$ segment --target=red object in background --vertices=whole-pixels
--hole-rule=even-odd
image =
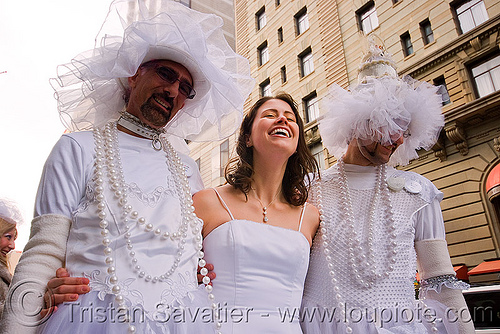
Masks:
[[[469,271],[468,274],[471,275],[485,274],[487,273],[500,272],[500,260],[493,260],[491,261],[485,261],[481,263],[477,266]]]

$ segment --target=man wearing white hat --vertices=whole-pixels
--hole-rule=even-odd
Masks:
[[[108,16],[97,37],[95,49],[77,56],[68,64],[59,67],[58,77],[52,81],[62,119],[70,133],[63,135],[54,148],[45,165],[37,196],[31,236],[14,275],[2,330],[9,333],[26,333],[36,327],[46,333],[74,333],[157,332],[182,331],[181,326],[169,321],[172,308],[188,305],[197,286],[196,269],[201,256],[201,223],[193,213],[191,195],[203,187],[197,166],[192,159],[180,151],[185,140],[214,140],[229,136],[240,124],[244,102],[253,87],[248,61],[232,51],[223,36],[221,18],[191,10],[176,2],[161,0],[150,8],[142,0],[117,0],[112,3]],[[85,276],[90,282],[91,292],[80,297],[76,304],[62,306],[48,319],[39,319],[38,314],[43,302],[41,297],[28,304],[26,290],[36,297],[43,294],[46,282],[54,275],[55,270],[64,265],[72,276]]]
[[[444,225],[439,203],[444,196],[429,180],[415,173],[396,170],[388,165],[404,165],[418,156],[415,149],[424,148],[429,149],[434,143],[445,121],[441,113],[441,101],[436,87],[407,78],[402,79],[397,76],[395,65],[383,49],[372,42],[368,53],[360,67],[358,85],[348,92],[337,86],[333,87],[327,113],[319,125],[325,145],[331,154],[339,158],[337,164],[326,170],[312,186],[310,200],[320,211],[322,221],[313,245],[303,301],[302,316],[302,328],[306,334],[351,333],[473,333],[474,329],[461,290],[467,285],[456,279],[446,246]],[[421,280],[419,301],[415,300],[414,284],[417,264]]]

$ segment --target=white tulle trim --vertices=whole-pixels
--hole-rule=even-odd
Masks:
[[[440,293],[443,286],[450,289],[454,289],[467,290],[470,286],[466,283],[458,279],[453,275],[443,275],[421,280],[419,294],[419,299],[425,299],[429,291],[432,290],[438,293]]]
[[[420,82],[408,77],[402,79],[388,76],[377,78],[368,77],[365,81],[348,91],[337,85],[332,85],[329,97],[325,105],[327,111],[320,123],[319,127],[325,145],[331,154],[338,158],[344,154],[350,141],[354,138],[376,141],[389,141],[391,136],[396,133],[407,132],[408,134],[403,143],[394,153],[389,161],[389,165],[406,165],[410,160],[418,157],[416,150],[421,148],[430,149],[436,141],[440,131],[444,124],[444,118],[441,112],[441,96],[436,93],[439,88],[425,82]]]
[[[227,43],[223,35],[221,18],[215,15],[196,12],[176,2],[163,0],[155,3],[156,8],[148,8],[143,0],[117,0],[110,6],[110,11],[96,39],[96,49],[78,54],[70,63],[58,66],[57,77],[51,80],[62,121],[69,131],[86,130],[104,125],[108,121],[117,119],[121,110],[126,106],[123,97],[127,83],[123,79],[134,75],[141,64],[150,59],[166,58],[183,64],[192,74],[197,94],[193,100],[186,100],[184,107],[167,126],[167,133],[182,138],[199,141],[219,139],[227,137],[237,129],[242,119],[243,104],[254,86],[254,81],[251,77],[248,60],[234,52]],[[136,7],[136,21],[128,24],[130,7]]]

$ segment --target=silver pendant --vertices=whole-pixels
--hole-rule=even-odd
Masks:
[[[152,146],[154,150],[158,151],[162,150],[163,146],[159,135],[155,134],[152,139]]]

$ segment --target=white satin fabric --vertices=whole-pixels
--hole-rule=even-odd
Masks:
[[[77,304],[63,307],[48,320],[47,328],[58,328],[64,332],[96,332],[96,323],[100,323],[98,332],[126,331],[123,323],[112,323],[110,310],[105,311],[105,316],[83,311],[86,307],[95,311],[98,306],[107,307],[113,298],[103,250],[102,238],[94,192],[95,185],[93,179],[95,157],[93,132],[85,131],[63,135],[54,148],[46,162],[36,200],[35,215],[61,214],[71,218],[73,222],[67,244],[66,266],[71,276],[84,276],[90,279],[91,293],[80,298]],[[139,332],[147,332],[156,326],[153,322],[164,317],[169,306],[181,305],[190,299],[190,292],[198,288],[196,276],[197,260],[194,238],[190,226],[184,252],[175,273],[164,282],[147,282],[134,272],[124,236],[125,226],[121,218],[122,212],[111,190],[106,185],[106,216],[115,262],[120,287],[129,307],[144,310],[144,322],[138,325]],[[124,176],[128,191],[128,201],[136,211],[156,228],[171,232],[176,231],[181,221],[180,205],[173,177],[167,167],[165,153],[153,149],[150,140],[139,138],[118,131],[118,138]],[[149,275],[160,276],[169,270],[176,256],[177,243],[157,237],[151,232],[146,232],[134,223],[130,227],[131,238],[138,263]],[[201,177],[194,161],[186,155],[179,154],[186,169],[192,193],[203,188]]]
[[[213,263],[217,276],[213,283],[216,302],[222,306],[222,333],[227,334],[266,333],[297,334],[301,333],[298,316],[309,259],[310,244],[301,232],[252,221],[234,219],[219,226],[204,238],[205,257],[208,263]]]

